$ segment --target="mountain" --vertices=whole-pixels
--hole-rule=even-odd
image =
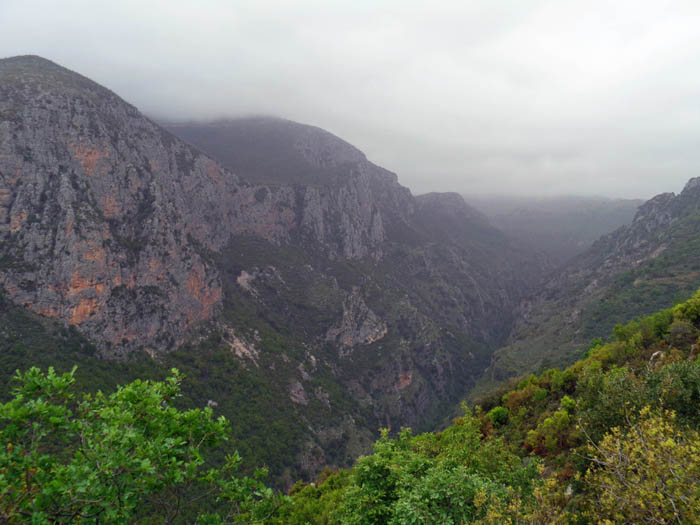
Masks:
[[[0,60],[0,282],[4,306],[0,310],[2,375],[38,362],[66,368],[76,363],[88,372],[81,378],[90,389],[136,377],[160,377],[172,365],[185,372],[183,405],[212,404],[233,423],[233,444],[256,465],[267,463],[281,484],[316,473],[323,465],[345,465],[368,447],[379,426],[430,428],[468,391],[510,331],[513,309],[551,268],[544,260],[495,229],[457,194],[441,194],[413,197],[394,174],[369,162],[356,148],[321,129],[277,119],[246,119],[199,125],[170,125],[167,131],[113,93],[80,75],[39,57],[27,56]]]
[[[370,163],[357,149],[331,134],[318,128],[275,118],[253,117],[206,123],[165,123],[169,130],[200,148],[245,179],[264,181],[274,188],[291,184],[298,191],[318,193],[323,211],[334,214],[348,207],[345,200],[348,195],[366,195],[381,212],[382,224],[381,241],[370,257],[381,262],[369,272],[383,267],[390,271],[381,277],[388,284],[393,278],[415,302],[430,301],[429,316],[441,315],[449,309],[457,332],[466,328],[470,334],[482,333],[477,338],[488,345],[507,334],[512,299],[526,289],[532,289],[551,266],[548,260],[508,238],[490,224],[486,218],[455,193],[435,193],[414,197],[403,187],[397,193],[377,184],[389,176],[395,181],[397,176]],[[346,224],[351,217],[363,216],[361,207],[345,214],[332,224]],[[363,184],[360,188],[352,187],[351,182],[358,180]],[[492,323],[495,314],[500,322]],[[454,279],[462,280],[457,287]],[[267,167],[263,173],[258,166]]]
[[[552,369],[525,378],[515,386],[481,400],[482,405],[466,410],[442,431],[414,435],[407,428],[394,438],[384,435],[375,443],[374,453],[358,459],[350,471],[325,472],[313,484],[297,484],[291,494],[292,499],[270,523],[343,524],[415,523],[418,515],[421,523],[699,523],[700,491],[698,485],[700,458],[700,368],[698,337],[700,325],[700,291],[688,301],[617,328],[611,342],[593,347],[587,357],[564,369]]]
[[[334,186],[350,175],[353,168],[359,165],[378,171],[382,170],[376,166],[371,167],[364,154],[353,146],[320,128],[274,117],[250,117],[201,123],[171,122],[162,124],[175,134],[194,145],[237,173],[244,173],[246,179],[261,184],[280,184],[314,186]]]
[[[537,293],[523,301],[519,309],[516,326],[506,345],[495,353],[488,377],[496,380],[553,365],[566,365],[583,354],[592,339],[605,337],[616,325],[670,306],[689,297],[700,285],[700,178],[690,179],[680,194],[667,193],[656,196],[639,207],[632,223],[602,237],[590,248],[552,276]]]
[[[587,249],[600,237],[632,222],[637,209],[644,201],[632,199],[610,199],[590,197],[570,197],[526,198],[495,196],[468,196],[468,201],[485,214],[494,225],[510,235],[545,253],[557,264],[563,264]]]

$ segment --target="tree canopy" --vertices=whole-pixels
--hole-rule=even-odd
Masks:
[[[16,374],[12,400],[0,407],[0,521],[12,523],[30,521],[34,523],[158,521],[170,523],[179,518],[195,519],[203,523],[222,523],[263,519],[274,511],[281,499],[261,482],[262,472],[253,477],[234,476],[241,457],[234,453],[215,464],[204,456],[228,438],[228,423],[223,417],[215,418],[211,408],[179,410],[171,404],[179,396],[181,377],[175,368],[164,382],[137,380],[109,394],[102,393],[77,395],[72,391],[74,371],[58,375],[51,367],[46,374],[34,367],[25,372]],[[198,508],[211,508],[210,514],[199,514]]]

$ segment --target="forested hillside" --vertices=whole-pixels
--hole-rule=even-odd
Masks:
[[[689,301],[615,328],[611,342],[590,347],[585,358],[563,370],[554,368],[521,380],[516,388],[488,396],[442,432],[414,435],[407,428],[393,438],[386,432],[375,445],[373,455],[360,458],[350,471],[327,472],[313,485],[298,483],[292,491],[293,503],[282,508],[279,523],[357,524],[384,523],[697,523],[700,518],[700,360],[700,292]]]
[[[640,206],[633,222],[597,240],[592,247],[551,276],[538,291],[522,302],[516,313],[517,321],[506,345],[495,352],[493,362],[481,385],[521,374],[524,370],[535,371],[555,365],[566,366],[578,358],[593,339],[607,337],[615,325],[636,317],[649,314],[689,298],[700,285],[700,192],[699,179],[691,179],[679,195],[668,193],[659,195]]]
[[[485,398],[442,431],[415,435],[410,429],[384,430],[371,455],[360,457],[350,470],[324,471],[314,483],[297,482],[286,497],[263,486],[259,472],[252,478],[238,473],[239,456],[227,442],[227,421],[214,418],[213,405],[188,411],[177,408],[181,374],[174,372],[163,382],[136,381],[112,393],[74,396],[72,374],[43,374],[36,368],[15,377],[12,400],[0,406],[0,437],[6,445],[0,452],[0,517],[13,524],[31,518],[33,522],[82,521],[98,516],[110,521],[190,521],[197,516],[202,523],[335,524],[478,523],[482,524],[697,523],[700,517],[700,292],[687,302],[614,328],[612,342],[591,346],[586,358],[563,370],[553,369],[522,379],[516,387]],[[65,443],[59,451],[52,444]]]

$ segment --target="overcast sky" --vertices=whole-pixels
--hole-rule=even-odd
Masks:
[[[39,54],[102,83],[152,117],[174,119],[204,119],[245,114],[270,114],[320,126],[355,144],[376,163],[398,173],[401,182],[417,193],[436,190],[468,193],[581,194],[645,198],[664,191],[679,191],[688,178],[700,175],[700,1],[551,0],[413,1],[119,0],[0,0],[0,56]]]

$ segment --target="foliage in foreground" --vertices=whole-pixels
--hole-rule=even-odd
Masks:
[[[359,460],[353,470],[352,483],[345,495],[338,514],[343,523],[352,524],[372,523],[415,524],[428,522],[454,524],[470,521],[481,516],[491,501],[500,499],[509,487],[529,497],[531,482],[537,472],[535,462],[525,462],[507,450],[499,440],[482,441],[478,420],[468,413],[443,433],[414,436],[406,429],[395,439],[389,439],[385,433],[375,446],[374,454]]]
[[[360,459],[350,471],[327,474],[314,485],[297,484],[292,493],[292,504],[283,506],[278,524],[357,524],[478,523],[483,524],[700,523],[700,361],[700,292],[691,299],[675,307],[615,328],[613,341],[594,341],[585,358],[564,370],[550,369],[538,376],[528,376],[514,388],[494,395],[442,432],[413,436],[406,430],[391,440],[385,433],[375,446],[374,454]]]
[[[239,460],[236,454],[218,466],[205,462],[205,453],[225,442],[228,430],[224,419],[214,419],[211,409],[179,411],[171,403],[179,393],[180,378],[176,372],[164,382],[135,381],[111,394],[86,394],[79,398],[70,393],[74,374],[41,374],[37,368],[18,376],[11,402],[0,406],[0,520],[46,522],[92,521],[113,522],[264,522],[272,524],[365,524],[474,523],[485,524],[561,523],[698,523],[700,502],[700,361],[700,292],[690,300],[671,309],[616,327],[611,342],[594,341],[585,358],[565,370],[552,369],[526,378],[514,388],[486,399],[442,432],[414,436],[407,429],[392,438],[386,430],[369,456],[359,459],[350,471],[325,472],[316,484],[296,484],[289,499],[274,495],[259,479],[233,476]]]
[[[205,463],[205,453],[220,445],[228,437],[228,422],[222,417],[215,419],[210,408],[180,411],[170,405],[179,394],[181,379],[176,369],[164,382],[135,381],[108,395],[100,393],[77,396],[71,392],[74,372],[58,375],[50,368],[46,375],[36,367],[22,374],[17,373],[13,399],[0,407],[0,521],[9,523],[115,522],[151,521],[171,523],[176,519],[192,519],[197,517],[196,508],[211,508],[217,511],[197,518],[202,524],[258,520],[269,516],[279,504],[279,498],[256,477],[234,477],[240,459],[237,454],[227,457],[220,466]]]
[[[675,413],[653,414],[647,406],[641,412],[640,420],[633,423],[624,431],[620,428],[614,428],[599,444],[590,446],[589,450],[593,455],[593,467],[587,472],[586,479],[594,496],[590,504],[592,518],[605,518],[614,523],[658,523],[660,518],[671,522],[690,523],[700,523],[700,438],[697,431],[690,429],[680,431],[674,426]]]

